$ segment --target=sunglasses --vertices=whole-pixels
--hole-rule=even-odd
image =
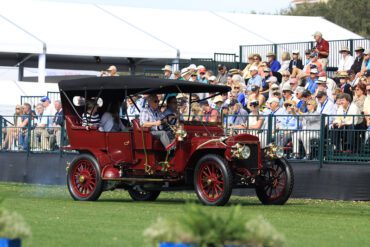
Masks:
[[[313,105],[311,104],[307,104],[307,106],[309,105]]]
[[[234,89],[240,89],[240,87],[234,87]]]
[[[282,75],[282,77],[289,77],[289,75]]]
[[[16,108],[16,110],[20,110],[22,108]]]
[[[192,77],[196,77],[198,75],[191,75]]]
[[[291,107],[293,105],[291,104],[285,104],[285,107]]]

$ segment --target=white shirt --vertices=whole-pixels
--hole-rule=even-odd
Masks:
[[[345,109],[341,106],[338,108],[337,113],[338,116],[334,119],[334,123],[339,123],[347,125],[356,125],[362,122],[363,118],[359,117],[349,116],[346,115],[359,115],[361,114],[359,108],[353,103],[351,103],[347,109]]]
[[[56,112],[55,108],[51,104],[46,108],[44,108],[43,116],[47,116],[47,127],[53,127],[53,122],[54,116]]]
[[[345,57],[342,56],[339,62],[338,67],[338,71],[346,71],[350,70],[350,69],[354,62],[354,58],[350,55],[348,55]]]

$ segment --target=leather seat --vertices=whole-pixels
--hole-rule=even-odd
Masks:
[[[138,149],[143,149],[142,133],[141,133],[143,130],[145,141],[146,149],[148,149],[164,151],[165,149],[163,145],[159,139],[155,137],[150,133],[150,129],[145,127],[141,127],[139,123],[139,119],[133,119],[132,121],[134,133],[135,144],[135,148]]]

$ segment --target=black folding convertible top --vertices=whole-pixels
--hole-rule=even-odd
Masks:
[[[178,80],[155,79],[131,76],[120,76],[116,77],[92,77],[69,80],[63,80],[59,82],[59,89],[66,92],[69,91],[96,90],[120,90],[124,91],[127,90],[127,94],[130,95],[140,93],[151,93],[158,94],[175,92],[190,93],[212,92],[217,93],[224,93],[229,91],[232,89],[228,86],[214,85],[210,85],[197,82],[193,82]]]

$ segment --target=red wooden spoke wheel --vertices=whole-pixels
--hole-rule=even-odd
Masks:
[[[69,191],[71,195],[75,200],[86,201],[90,201],[97,200],[100,196],[102,192],[102,183],[99,165],[93,156],[84,154],[79,156],[74,160],[72,162],[68,170],[67,181]]]
[[[203,204],[207,205],[211,205],[218,206],[225,205],[228,201],[231,195],[232,189],[232,175],[231,171],[226,162],[223,158],[218,155],[214,154],[210,154],[205,156],[199,160],[195,169],[194,182],[196,192],[199,199]]]
[[[272,204],[281,205],[285,203],[289,198],[293,189],[294,181],[293,172],[291,166],[283,159],[278,159],[269,166],[264,168],[261,174],[262,182],[256,188],[256,193],[258,197],[263,204]]]

